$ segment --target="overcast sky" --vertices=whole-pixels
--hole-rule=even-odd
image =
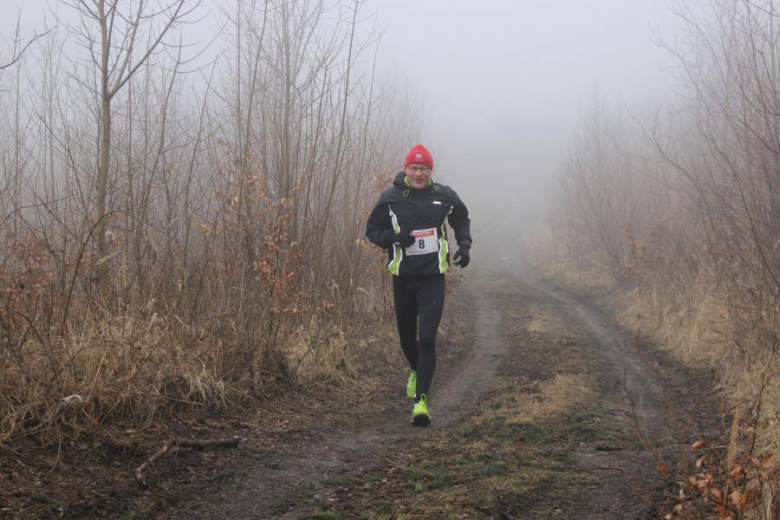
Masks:
[[[574,124],[597,90],[616,107],[626,104],[636,110],[649,107],[670,94],[672,58],[656,44],[657,36],[672,41],[677,19],[662,0],[494,0],[483,2],[448,0],[369,0],[369,5],[377,5],[379,24],[383,34],[380,56],[386,70],[397,71],[398,76],[418,81],[432,109],[431,133],[435,156],[442,159],[440,171],[467,202],[473,192],[476,205],[486,208],[505,205],[509,198],[536,211],[543,200],[544,187],[555,173]]]
[[[552,178],[565,151],[567,139],[582,110],[597,90],[616,107],[624,105],[640,111],[670,94],[672,58],[654,42],[658,36],[672,41],[677,20],[664,1],[658,0],[374,0],[366,0],[362,8],[367,18],[375,14],[377,28],[382,34],[379,56],[380,74],[419,89],[425,100],[426,125],[423,137],[437,159],[438,175],[476,207],[495,207],[494,200],[537,209],[543,199],[544,185]],[[23,31],[42,30],[46,0],[0,0],[3,16],[0,20],[0,33],[7,42],[15,24],[14,8],[21,8]]]

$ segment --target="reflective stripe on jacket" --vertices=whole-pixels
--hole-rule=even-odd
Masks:
[[[446,273],[450,266],[446,222],[454,229],[456,243],[471,242],[470,221],[467,209],[454,190],[447,186],[432,182],[424,189],[413,189],[409,187],[404,171],[396,175],[393,185],[383,192],[370,214],[366,227],[366,236],[373,243],[388,250],[388,269],[391,274],[404,277],[429,276]],[[393,235],[402,232],[415,235],[415,243],[407,249],[391,242]]]

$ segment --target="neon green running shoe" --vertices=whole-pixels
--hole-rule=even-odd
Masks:
[[[417,379],[416,372],[411,371],[409,375],[406,389],[407,397],[411,399],[415,398],[416,394],[416,383]]]
[[[427,426],[431,421],[431,416],[428,410],[427,405],[427,396],[424,394],[422,394],[419,401],[414,405],[412,412],[412,423],[417,426]]]

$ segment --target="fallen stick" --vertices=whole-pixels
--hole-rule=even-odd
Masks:
[[[567,468],[571,470],[580,472],[581,471],[591,471],[612,470],[621,472],[625,472],[624,468],[606,466],[602,467],[577,467],[569,465],[563,465]]]
[[[172,438],[166,441],[162,447],[154,454],[137,468],[135,469],[134,474],[136,481],[142,486],[146,486],[146,482],[144,472],[147,467],[166,454],[175,451],[180,447],[185,447],[204,448],[216,446],[236,447],[240,441],[239,437],[235,436],[231,438],[210,440],[201,440],[178,438]]]

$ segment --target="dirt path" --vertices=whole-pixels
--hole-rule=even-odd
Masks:
[[[200,474],[180,489],[138,499],[136,512],[156,518],[176,519],[309,518],[445,518],[463,516],[470,518],[654,518],[648,499],[655,484],[653,458],[636,442],[633,413],[644,433],[656,442],[664,437],[662,398],[651,374],[630,345],[591,308],[527,279],[506,261],[500,266],[474,266],[462,290],[463,302],[447,311],[459,313],[458,326],[440,348],[441,361],[432,393],[433,426],[424,430],[408,425],[408,405],[401,382],[370,395],[372,413],[299,430],[281,429],[275,437],[261,426],[238,432],[247,439],[240,451],[197,454],[211,459],[213,474],[203,481]],[[636,405],[632,408],[624,393],[623,376]],[[323,419],[333,411],[324,409]]]
[[[206,518],[301,518],[311,506],[306,503],[308,498],[319,499],[328,494],[328,482],[348,475],[368,471],[379,462],[396,453],[399,445],[447,427],[463,413],[464,405],[474,402],[490,388],[498,364],[507,345],[501,342],[495,333],[500,315],[491,300],[480,296],[467,311],[461,310],[468,319],[467,332],[458,334],[459,350],[448,353],[454,362],[448,366],[440,361],[440,369],[433,390],[436,394],[435,423],[423,431],[408,424],[410,401],[405,399],[401,382],[391,390],[383,393],[375,404],[374,414],[355,417],[353,422],[341,428],[310,432],[311,437],[302,441],[291,438],[287,444],[282,440],[276,445],[271,461],[250,437],[250,456],[233,462],[231,481],[216,493],[208,490],[208,501],[186,496],[176,500],[180,507],[161,514],[159,518],[179,519]],[[476,293],[472,287],[466,287],[468,294]]]

